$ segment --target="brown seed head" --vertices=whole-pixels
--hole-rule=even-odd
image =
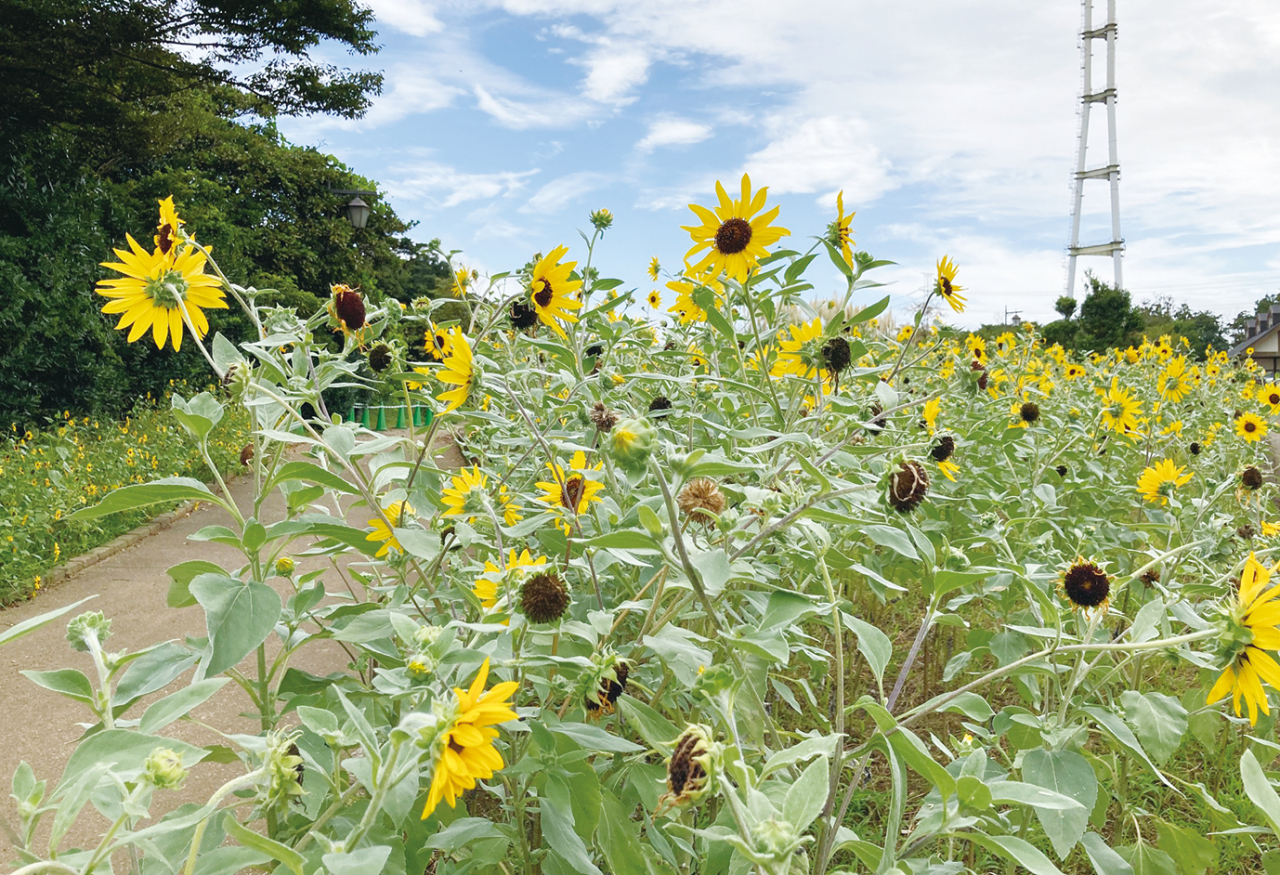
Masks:
[[[692,521],[710,525],[714,523],[712,515],[719,516],[726,508],[726,498],[714,480],[704,477],[690,480],[679,493],[677,503],[683,515]]]
[[[612,411],[602,402],[596,402],[588,414],[598,431],[606,433],[611,432],[618,420],[617,414]]]
[[[945,434],[940,436],[931,450],[931,455],[934,460],[938,462],[944,462],[951,458],[955,451],[956,447],[954,436]]]
[[[1248,466],[1241,472],[1241,484],[1246,488],[1252,490],[1256,490],[1262,487],[1264,480],[1262,472],[1256,466]]]
[[[570,596],[562,578],[553,572],[545,572],[530,577],[523,583],[520,593],[520,604],[522,612],[532,623],[550,623],[562,618],[570,603]]]
[[[916,461],[908,460],[900,463],[899,469],[892,474],[890,478],[888,497],[891,506],[903,513],[911,512],[922,503],[929,490],[929,476],[924,467]]]
[[[752,238],[752,227],[744,218],[734,217],[725,221],[716,232],[715,239],[715,248],[723,254],[730,255],[739,253],[746,249]]]
[[[1079,558],[1064,572],[1061,589],[1074,608],[1092,608],[1107,604],[1110,592],[1110,577],[1095,563],[1086,561],[1082,558]]]
[[[364,301],[360,293],[344,285],[335,285],[333,289],[334,311],[338,319],[347,330],[354,331],[364,327],[366,323],[366,311]]]

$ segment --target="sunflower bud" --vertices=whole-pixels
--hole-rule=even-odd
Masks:
[[[900,512],[907,513],[915,509],[922,503],[928,492],[930,483],[928,474],[924,467],[914,460],[906,460],[899,463],[899,469],[891,474],[889,479],[888,500],[892,507]]]
[[[616,423],[607,441],[607,447],[613,459],[621,468],[632,473],[643,470],[656,444],[657,432],[654,426],[646,417],[624,419]]]
[[[602,232],[607,230],[612,226],[614,219],[613,214],[606,208],[601,208],[590,213],[589,220],[595,229]]]
[[[231,363],[222,379],[222,385],[227,388],[232,398],[238,401],[243,400],[248,389],[252,372],[251,366],[247,362],[239,361]]]
[[[523,583],[520,593],[520,608],[531,623],[552,623],[561,618],[565,613],[571,601],[568,590],[562,578],[554,572],[544,572],[530,577]]]
[[[787,861],[801,842],[801,838],[792,824],[787,821],[770,818],[757,824],[752,831],[757,852],[765,856],[771,857],[778,861]]]
[[[304,761],[296,744],[291,737],[278,732],[270,732],[266,739],[267,746],[264,755],[264,765],[267,771],[267,779],[259,789],[259,800],[268,807],[286,803],[303,794]]]
[[[715,524],[715,520],[726,508],[726,500],[715,481],[709,478],[702,477],[689,481],[679,493],[677,503],[683,515],[691,521],[707,526]]]
[[[144,763],[143,779],[156,788],[172,790],[180,789],[188,772],[182,765],[181,755],[172,750],[157,746]]]
[[[68,624],[67,633],[67,639],[75,650],[88,653],[91,649],[89,641],[91,637],[96,644],[100,646],[110,635],[111,620],[106,618],[101,610],[82,613]]]
[[[282,556],[275,562],[275,571],[278,576],[285,577],[290,577],[295,569],[295,561],[290,557],[286,556]]]

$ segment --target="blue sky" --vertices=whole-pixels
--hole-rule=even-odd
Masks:
[[[591,210],[607,206],[617,217],[595,258],[603,273],[648,293],[645,265],[656,254],[666,268],[677,269],[689,244],[690,202],[712,203],[717,179],[733,192],[744,170],[779,205],[791,248],[805,249],[835,216],[835,193],[843,189],[859,248],[898,264],[878,272],[900,310],[919,300],[939,255],[957,260],[971,307],[949,320],[963,328],[1001,320],[1005,308],[1042,322],[1065,287],[1080,71],[1080,5],[1072,0],[904,0],[894,3],[853,0],[465,0],[372,0],[382,51],[370,59],[331,56],[340,65],[369,65],[386,72],[386,89],[364,120],[292,119],[279,123],[289,140],[325,150],[382,184],[399,215],[420,222],[413,234],[463,251],[462,262],[489,273],[517,268],[533,254],[566,243],[574,260],[586,254],[578,234]],[[1272,0],[1224,0],[1209,7],[1186,0],[1119,0],[1118,129],[1126,285],[1139,301],[1161,295],[1230,316],[1280,287],[1280,9]],[[1082,243],[1101,242],[1109,236],[1106,185],[1088,182]],[[814,268],[815,299],[841,286],[834,267]],[[1091,139],[1090,164],[1104,163],[1105,139]],[[1109,259],[1080,261],[1109,281]],[[1105,117],[1095,109],[1092,130],[1105,137]]]

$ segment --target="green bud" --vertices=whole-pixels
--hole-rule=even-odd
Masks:
[[[752,831],[757,850],[761,854],[779,860],[788,858],[799,844],[800,839],[793,825],[787,821],[771,818],[757,824]]]
[[[110,636],[111,620],[107,619],[101,611],[90,611],[82,614],[75,618],[68,624],[67,639],[75,650],[88,653],[91,649],[89,642],[90,635],[99,646]]]
[[[275,562],[275,570],[277,575],[284,577],[290,577],[295,569],[295,561],[290,557],[286,556],[282,556]]]
[[[635,472],[643,470],[656,444],[658,431],[647,417],[625,419],[618,422],[608,436],[606,446],[614,461],[623,469],[629,472]]]
[[[143,776],[144,780],[159,789],[175,790],[180,789],[189,771],[183,767],[180,753],[166,748],[156,747],[145,761]]]
[[[589,219],[594,228],[602,232],[609,229],[613,223],[613,216],[610,210],[606,208],[601,208],[590,213]]]

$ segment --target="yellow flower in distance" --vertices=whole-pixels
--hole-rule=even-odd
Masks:
[[[219,280],[203,272],[206,261],[204,253],[187,249],[172,257],[158,249],[149,253],[131,237],[126,235],[130,250],[114,249],[120,262],[106,262],[102,265],[125,275],[100,281],[95,292],[110,300],[103,308],[104,314],[121,314],[116,329],[131,327],[126,341],[133,343],[150,329],[158,348],[162,348],[170,337],[175,351],[180,350],[184,325],[183,312],[184,308],[195,336],[203,339],[209,328],[203,309],[227,309]]]
[[[1245,413],[1235,420],[1235,433],[1247,442],[1258,442],[1266,435],[1268,429],[1264,421],[1254,413]]]
[[[545,493],[537,499],[547,504],[568,510],[575,514],[584,514],[592,501],[600,502],[596,494],[605,488],[603,483],[588,479],[584,476],[585,472],[602,470],[603,463],[598,463],[592,468],[588,468],[584,452],[578,450],[572,458],[568,475],[558,463],[548,462],[545,466],[553,473],[553,480],[536,483]]]
[[[415,512],[413,507],[405,500],[391,502],[384,510],[386,521],[380,518],[368,520],[367,524],[374,529],[365,539],[372,542],[385,542],[375,554],[376,557],[382,557],[387,555],[391,546],[403,553],[403,549],[394,535],[393,528],[402,527],[407,517],[412,517]]]
[[[445,516],[458,516],[467,514],[469,523],[474,521],[478,515],[484,512],[484,500],[487,483],[487,475],[479,471],[478,466],[473,466],[469,472],[466,468],[461,468],[458,474],[451,477],[452,487],[442,490],[441,501],[446,505]]]
[[[560,263],[560,259],[567,254],[568,248],[562,245],[554,249],[537,263],[533,270],[530,299],[540,320],[562,337],[567,336],[556,319],[575,324],[579,319],[572,311],[582,308],[582,302],[575,299],[575,293],[579,292],[583,282],[569,279],[577,262]]]
[[[1138,425],[1136,416],[1141,410],[1141,403],[1134,399],[1130,391],[1119,387],[1117,377],[1113,377],[1109,388],[1103,395],[1103,407],[1101,413],[1103,427],[1120,434],[1125,434],[1136,430]]]
[[[500,733],[493,726],[519,719],[508,699],[518,690],[518,683],[513,681],[495,684],[492,689],[485,691],[490,662],[487,657],[468,691],[454,688],[457,699],[457,715],[439,738],[440,755],[437,760],[422,819],[429,817],[442,800],[455,807],[457,798],[475,786],[478,779],[488,780],[506,765],[493,743]]]
[[[828,226],[827,240],[833,247],[838,248],[845,263],[852,268],[853,262],[852,245],[856,245],[856,241],[852,240],[850,224],[857,212],[851,212],[847,217],[844,213],[843,200],[843,191],[841,190],[837,196],[838,218]]]
[[[744,174],[741,181],[741,197],[735,200],[729,198],[722,184],[715,183],[719,202],[714,211],[695,204],[688,205],[702,224],[681,227],[689,232],[695,244],[684,257],[688,260],[707,249],[706,255],[691,269],[696,275],[708,270],[713,278],[723,273],[740,282],[744,282],[749,271],[757,266],[760,259],[768,255],[765,247],[775,244],[781,237],[790,235],[790,230],[770,225],[779,213],[779,207],[757,215],[766,205],[767,187],[761,188],[753,197],[749,176]]]
[[[454,387],[437,395],[438,400],[446,402],[445,412],[453,411],[466,402],[472,390],[475,375],[472,351],[460,327],[455,327],[449,330],[448,354],[443,361],[444,367],[436,373],[437,379]]]
[[[1262,681],[1280,689],[1280,666],[1266,651],[1280,649],[1280,604],[1276,600],[1280,593],[1280,588],[1267,586],[1273,570],[1261,565],[1251,552],[1243,570],[1238,593],[1227,610],[1229,624],[1235,628],[1232,644],[1245,644],[1229,662],[1207,696],[1206,704],[1214,704],[1231,692],[1236,716],[1241,715],[1240,700],[1245,699],[1251,724],[1256,724],[1258,707],[1265,715],[1270,712]]]
[[[1167,504],[1169,496],[1176,487],[1184,485],[1192,479],[1192,473],[1184,474],[1185,466],[1175,466],[1171,460],[1165,459],[1145,469],[1138,479],[1136,489],[1147,501],[1163,505]]]
[[[965,310],[966,298],[958,293],[965,288],[954,283],[959,267],[947,256],[943,256],[937,263],[937,276],[935,289],[936,293],[942,296],[954,312],[961,313]]]
[[[650,307],[655,310],[660,309],[662,303],[661,296],[657,289],[653,289],[649,294],[647,298]]]
[[[656,255],[651,258],[647,269],[647,273],[650,279],[655,282],[658,280],[661,268],[658,257]]]

